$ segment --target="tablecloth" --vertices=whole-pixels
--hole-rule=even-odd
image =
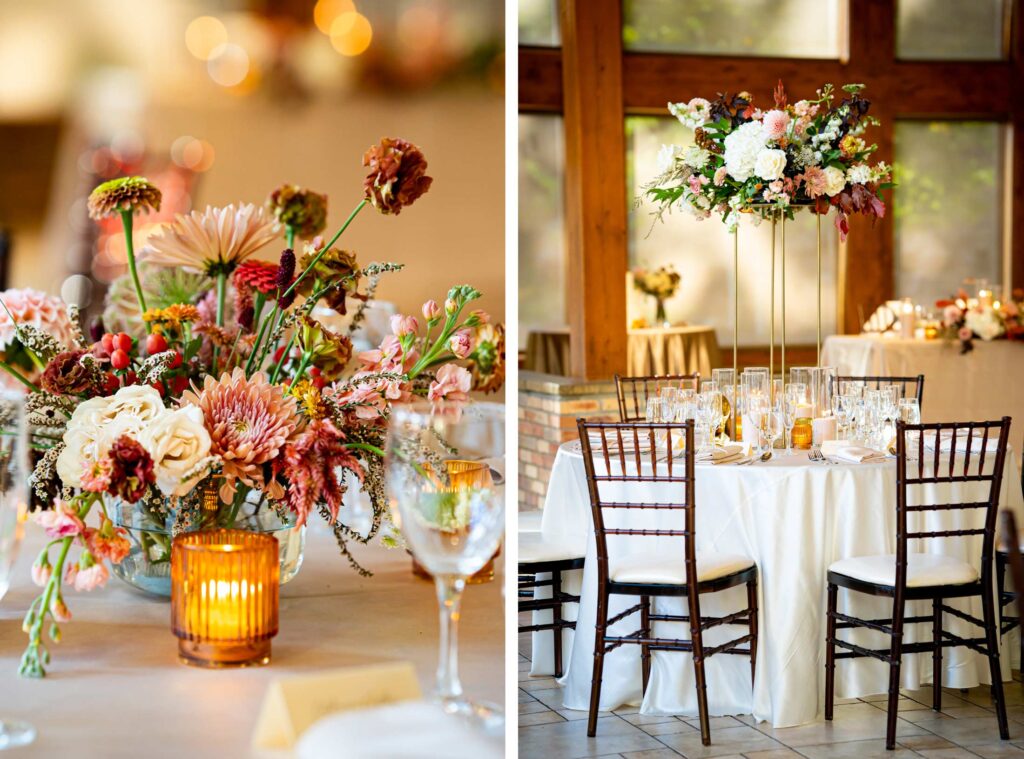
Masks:
[[[831,336],[826,339],[822,355],[822,365],[835,366],[842,375],[894,375],[898,376],[925,375],[922,420],[926,422],[993,420],[1008,414],[1015,420],[1010,439],[1020,441],[1024,428],[1024,344],[1006,341],[974,341],[974,351],[960,355],[958,342],[913,340],[866,335],[862,336]]]
[[[756,561],[759,571],[760,634],[755,688],[751,691],[749,661],[744,657],[721,655],[707,660],[709,709],[713,715],[749,714],[778,728],[811,722],[823,709],[827,566],[844,557],[895,552],[895,461],[856,465],[813,464],[800,452],[788,457],[779,453],[770,463],[747,465],[696,465],[697,549],[744,555]],[[582,594],[575,635],[565,635],[564,705],[571,709],[588,709],[592,668],[597,585],[596,552],[582,456],[577,441],[564,444],[557,453],[543,513],[542,531],[547,538],[587,543],[585,569],[567,574],[565,590]],[[640,646],[622,646],[605,657],[601,709],[641,703],[641,714],[697,714],[693,670],[688,654],[655,651],[650,684],[641,702]],[[837,697],[854,697],[886,692],[888,667],[876,660],[841,660],[837,665]],[[944,656],[944,683],[949,687],[972,687],[988,680],[987,662],[965,649],[948,649]],[[679,519],[678,512],[605,510],[606,523],[629,518],[631,528],[666,528],[666,520]],[[745,608],[745,587],[702,597],[702,613],[718,615]],[[1013,453],[1008,454],[1000,503],[1022,516],[1024,505]],[[840,589],[840,608],[878,618],[891,614],[891,600],[855,597]],[[932,679],[930,655],[905,656],[902,673],[903,687],[914,688]],[[552,673],[551,633],[534,633],[532,674]],[[929,540],[925,549],[969,558],[975,549],[966,539]],[[713,645],[745,634],[745,626],[708,631],[704,644]],[[614,538],[609,550],[623,550],[624,541],[639,541],[642,549],[653,550],[655,540],[682,540],[675,538]],[[873,631],[857,631],[851,640],[880,648],[889,640]],[[957,524],[965,512],[930,513],[929,524]],[[661,623],[654,636],[689,638],[688,629]],[[686,605],[680,599],[658,599],[658,608],[680,614]],[[612,634],[630,633],[638,627],[637,616],[611,626]],[[612,597],[610,617],[636,601],[627,597]],[[926,639],[931,626],[909,627],[908,640]],[[946,487],[945,495],[963,496],[978,483]],[[965,624],[946,615],[946,629],[964,634]],[[666,485],[643,485],[651,490],[652,500],[677,501],[657,491]],[[974,602],[970,612],[981,618],[980,603]],[[980,540],[971,539],[980,554]]]
[[[74,619],[63,625],[63,642],[51,646],[54,658],[47,679],[30,681],[17,676],[18,661],[27,641],[20,622],[37,589],[29,583],[29,568],[41,544],[41,532],[32,524],[15,567],[13,587],[0,602],[0,716],[29,720],[39,730],[35,744],[11,753],[12,757],[107,759],[174,756],[195,759],[277,755],[251,753],[249,744],[266,687],[271,678],[385,661],[413,661],[425,694],[431,690],[437,661],[437,604],[432,584],[412,576],[406,552],[377,546],[355,547],[353,552],[376,576],[360,578],[337,553],[333,537],[322,525],[314,524],[308,533],[305,562],[298,576],[281,590],[280,633],[274,640],[270,666],[236,670],[202,670],[178,664],[177,642],[170,631],[169,602],[142,595],[112,577],[107,587],[88,594],[65,591]],[[504,703],[504,604],[499,575],[495,582],[467,588],[460,628],[461,677],[469,697]]]
[[[700,372],[703,377],[710,377],[712,369],[719,365],[719,351],[715,331],[712,327],[696,325],[679,327],[630,329],[627,333],[626,373],[631,376],[643,376]],[[529,332],[524,366],[527,370],[565,376],[569,375],[570,334],[568,328]]]

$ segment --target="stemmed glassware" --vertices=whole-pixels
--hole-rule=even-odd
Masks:
[[[0,390],[0,498],[0,601],[10,587],[12,569],[23,532],[23,519],[27,517],[28,495],[27,478],[28,472],[26,428],[23,411],[24,399],[23,394]],[[36,730],[29,724],[19,720],[11,720],[0,717],[0,750],[19,747],[32,743],[36,736]]]
[[[735,397],[737,388],[735,371],[731,368],[718,368],[712,370],[712,380],[717,386],[723,397],[722,406],[722,418],[721,425],[724,434],[728,428],[728,422],[735,410]]]
[[[494,485],[488,460],[503,456],[504,418],[501,407],[417,403],[394,408],[390,422],[385,463],[388,492],[401,534],[416,560],[435,578],[440,611],[440,648],[436,695],[446,712],[474,721],[490,733],[498,734],[504,730],[504,714],[499,706],[465,699],[459,677],[457,625],[460,615],[460,602],[467,578],[477,572],[495,555],[504,530],[504,502],[500,489]]]
[[[787,455],[792,454],[792,432],[799,414],[800,407],[806,405],[806,386],[801,383],[791,383],[787,386],[783,404],[783,421]]]
[[[783,413],[780,409],[781,404],[769,405],[760,416],[760,425],[762,434],[767,442],[768,450],[771,454],[777,441],[782,433],[784,425],[783,418]]]
[[[849,419],[850,409],[850,397],[845,395],[837,394],[833,394],[831,401],[831,411],[837,422],[837,434],[840,439],[844,439],[844,436],[849,434],[847,427]]]
[[[698,416],[698,422],[706,432],[698,452],[704,452],[710,450],[714,447],[714,429],[720,423],[722,412],[722,398],[717,389],[703,389],[706,386],[713,383],[702,383],[702,389],[699,395],[697,408]]]

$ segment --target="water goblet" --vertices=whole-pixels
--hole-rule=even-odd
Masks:
[[[662,398],[655,396],[647,399],[645,418],[646,422],[655,423],[663,421],[664,404]]]

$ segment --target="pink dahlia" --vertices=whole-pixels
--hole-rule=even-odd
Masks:
[[[64,302],[60,299],[32,289],[9,289],[0,294],[0,298],[6,308],[0,308],[0,350],[6,350],[16,339],[16,325],[30,325],[52,336],[65,346],[72,347],[74,343],[72,326]],[[10,316],[14,317],[13,323]]]
[[[297,515],[299,525],[304,524],[313,508],[320,503],[325,504],[330,512],[333,523],[341,505],[345,489],[338,477],[337,468],[348,468],[362,481],[363,471],[358,461],[344,444],[345,436],[327,419],[313,420],[307,427],[285,446],[281,467],[288,481],[286,500],[289,506]]]
[[[824,194],[828,185],[827,177],[822,169],[815,166],[805,168],[803,176],[805,190],[809,198],[814,199]]]
[[[769,110],[764,114],[763,121],[764,134],[767,140],[778,140],[784,136],[790,121],[790,117],[785,111],[779,110]]]
[[[268,383],[261,372],[246,380],[244,370],[236,367],[231,374],[223,373],[218,381],[207,375],[201,392],[185,391],[181,401],[198,406],[203,412],[205,425],[211,437],[210,453],[222,459],[224,483],[221,489],[221,497],[225,500],[232,498],[238,481],[253,487],[265,488],[272,498],[280,498],[284,491],[276,481],[264,482],[263,466],[277,459],[296,427],[297,413],[296,399],[284,394],[282,387]]]

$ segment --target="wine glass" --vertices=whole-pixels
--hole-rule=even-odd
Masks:
[[[435,579],[440,611],[440,646],[436,696],[445,710],[477,724],[490,733],[500,734],[504,729],[504,714],[499,706],[465,699],[459,677],[457,630],[461,598],[467,578],[481,569],[497,551],[504,528],[504,503],[485,460],[503,455],[504,419],[503,408],[449,403],[435,404],[419,403],[394,407],[390,421],[385,462],[387,488],[397,526],[414,557]]]
[[[715,389],[713,390],[702,390],[698,398],[698,423],[706,430],[706,434],[699,449],[700,453],[714,448],[714,426],[721,420],[721,394]],[[703,383],[706,385],[711,383]]]
[[[904,398],[899,401],[898,407],[900,420],[907,424],[921,424],[920,408],[917,398]]]
[[[712,379],[716,384],[723,397],[723,405],[721,426],[724,433],[727,429],[729,419],[733,416],[735,409],[735,398],[737,389],[737,380],[735,371],[731,368],[717,368],[712,370]]]
[[[652,423],[657,423],[663,421],[663,412],[666,405],[661,397],[653,396],[647,399],[645,414],[645,421]]]
[[[783,421],[787,455],[792,454],[792,431],[796,424],[800,407],[804,404],[805,386],[798,383],[792,383],[787,387],[783,405]]]
[[[837,434],[840,439],[844,439],[844,435],[850,434],[846,429],[850,409],[849,402],[849,396],[834,394],[831,400],[831,410],[836,419],[837,425]]]
[[[23,412],[25,399],[23,394],[9,391],[0,391],[0,602],[10,586],[13,566],[23,531],[23,520],[27,515],[28,494],[27,479],[28,471],[26,430]],[[0,750],[22,746],[32,743],[36,736],[35,728],[26,722],[0,717]]]
[[[778,409],[778,407],[768,407],[760,416],[761,431],[764,437],[767,442],[769,454],[772,454],[776,442],[782,433],[783,427],[783,414]]]

